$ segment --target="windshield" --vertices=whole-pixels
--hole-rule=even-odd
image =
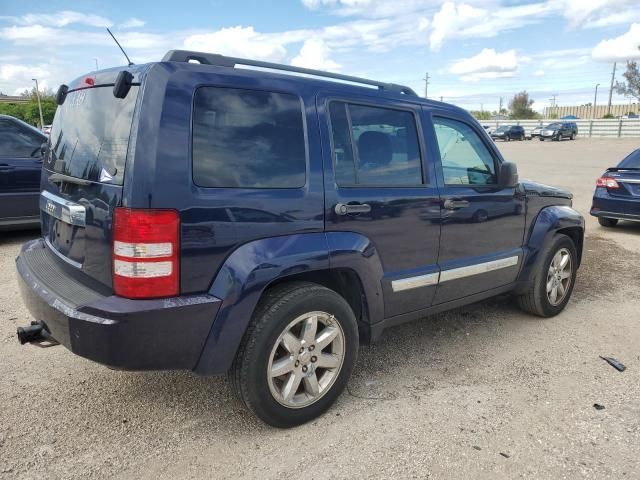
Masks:
[[[640,148],[630,154],[618,164],[618,168],[636,169],[640,169]]]
[[[499,132],[503,132],[509,130],[510,127],[508,126],[500,126],[502,127],[498,127],[496,131]]]
[[[63,105],[59,106],[56,112],[50,135],[50,148],[45,161],[45,168],[58,173],[97,182],[102,181],[115,184],[122,184],[134,108],[139,86],[132,86],[127,96],[123,99],[114,98],[112,85],[78,90],[69,93]]]
[[[551,129],[560,128],[561,124],[559,123],[553,123],[548,125],[544,128]]]

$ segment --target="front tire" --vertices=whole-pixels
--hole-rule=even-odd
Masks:
[[[572,133],[570,137],[571,140],[575,140],[576,138],[576,134],[574,133]]]
[[[277,286],[267,291],[257,307],[230,372],[230,379],[237,396],[246,407],[267,424],[281,428],[291,427],[305,423],[324,413],[334,402],[346,386],[356,361],[359,341],[356,319],[352,310],[344,298],[332,290],[316,284],[303,282],[295,282]]]
[[[601,226],[606,227],[610,227],[608,228],[614,227],[618,224],[618,220],[617,219],[602,217],[598,217],[598,221]]]
[[[574,287],[577,270],[577,255],[574,243],[568,236],[560,234],[555,236],[551,243],[544,252],[537,271],[526,292],[517,297],[517,301],[521,309],[525,311],[541,317],[551,317],[557,315],[564,309],[570,298]]]

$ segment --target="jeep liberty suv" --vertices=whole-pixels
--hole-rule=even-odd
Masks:
[[[35,321],[18,332],[21,342],[59,342],[74,353],[119,370],[186,369],[202,375],[227,374],[241,401],[262,420],[277,427],[290,427],[310,420],[327,410],[344,389],[356,361],[359,344],[376,340],[385,328],[507,292],[514,294],[524,310],[546,318],[562,312],[570,297],[582,255],[584,220],[571,206],[570,192],[518,179],[515,165],[504,161],[491,139],[466,110],[418,97],[407,87],[301,68],[187,51],[171,51],[159,62],[94,72],[61,87],[42,174],[40,202],[42,237],[23,246],[17,261],[22,296]]]

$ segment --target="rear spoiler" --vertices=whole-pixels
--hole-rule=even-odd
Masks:
[[[639,171],[640,169],[640,168],[636,167],[613,167],[611,168],[607,168],[606,172],[610,172],[629,171]]]

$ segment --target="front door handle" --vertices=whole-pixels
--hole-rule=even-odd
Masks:
[[[351,204],[337,203],[334,210],[337,215],[343,215],[365,213],[369,213],[371,210],[371,206],[367,204]]]
[[[450,210],[455,210],[463,208],[469,206],[469,201],[465,200],[455,199],[446,199],[443,204],[443,208]]]

